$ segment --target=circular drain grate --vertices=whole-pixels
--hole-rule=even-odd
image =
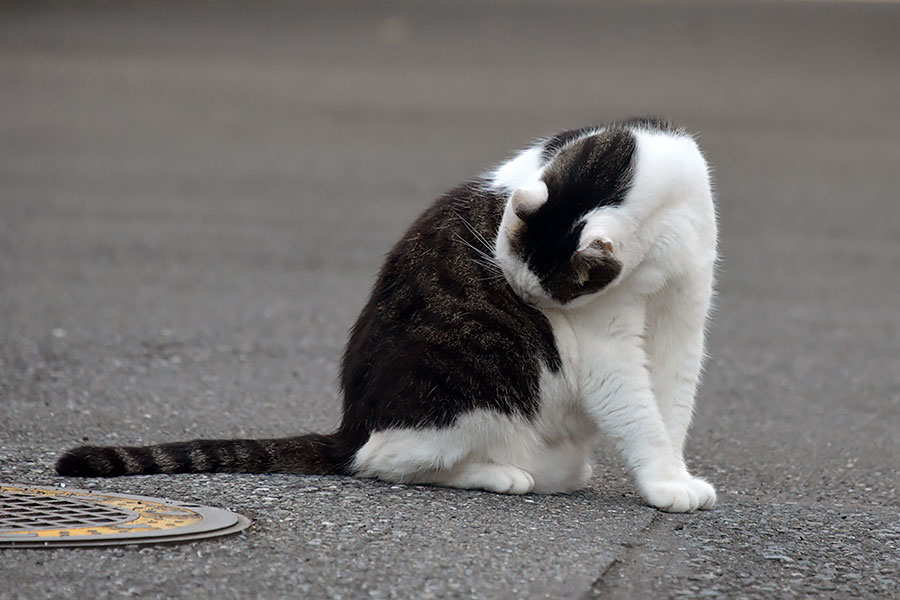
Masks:
[[[246,517],[221,509],[140,496],[0,484],[0,548],[17,547],[25,548],[159,543],[183,541],[226,535],[240,531],[249,526],[250,522]]]
[[[8,493],[0,491],[0,531],[32,530],[43,529],[68,529],[74,527],[91,527],[113,525],[133,520],[138,515],[132,511],[112,505],[88,502],[52,495],[45,496],[20,493]]]

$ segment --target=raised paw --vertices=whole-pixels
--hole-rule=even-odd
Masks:
[[[712,485],[702,479],[687,475],[683,478],[649,482],[641,486],[641,492],[648,504],[666,512],[689,512],[700,509],[705,510],[713,508],[716,502],[716,492]]]

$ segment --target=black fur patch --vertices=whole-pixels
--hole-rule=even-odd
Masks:
[[[542,160],[546,162],[552,159],[556,154],[561,149],[578,138],[598,129],[598,126],[587,126],[561,132],[549,138],[545,141],[542,153]]]
[[[622,121],[616,122],[613,127],[640,129],[651,131],[657,131],[675,134],[684,134],[684,130],[666,119],[652,116],[644,116],[640,117],[635,117]]]
[[[560,367],[560,359],[549,323],[541,312],[525,304],[509,287],[499,270],[489,262],[506,199],[485,191],[475,182],[454,190],[439,200],[416,221],[388,256],[369,301],[353,329],[344,357],[342,383],[345,394],[343,434],[364,441],[370,431],[396,427],[448,426],[462,413],[480,408],[532,417],[538,409],[538,392],[541,364],[554,371]]]

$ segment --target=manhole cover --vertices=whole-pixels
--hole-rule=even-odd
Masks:
[[[227,510],[148,497],[77,490],[30,487],[0,483],[0,548],[18,547],[23,548],[107,545],[163,543],[184,541],[225,535],[241,531],[250,525],[250,519]]]

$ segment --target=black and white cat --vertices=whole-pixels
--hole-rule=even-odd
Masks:
[[[710,304],[716,255],[717,228],[707,163],[691,136],[665,122],[653,119],[634,120],[567,131],[534,144],[486,175],[446,193],[423,213],[387,256],[368,302],[352,330],[342,364],[343,420],[336,432],[266,440],[199,440],[144,447],[79,447],[62,454],[55,468],[62,475],[87,476],[214,471],[346,474],[400,482],[480,489],[509,494],[569,492],[584,487],[591,475],[590,442],[599,428],[613,437],[646,502],[668,512],[711,508],[717,499],[713,486],[689,473],[682,457],[704,353],[704,329]]]

